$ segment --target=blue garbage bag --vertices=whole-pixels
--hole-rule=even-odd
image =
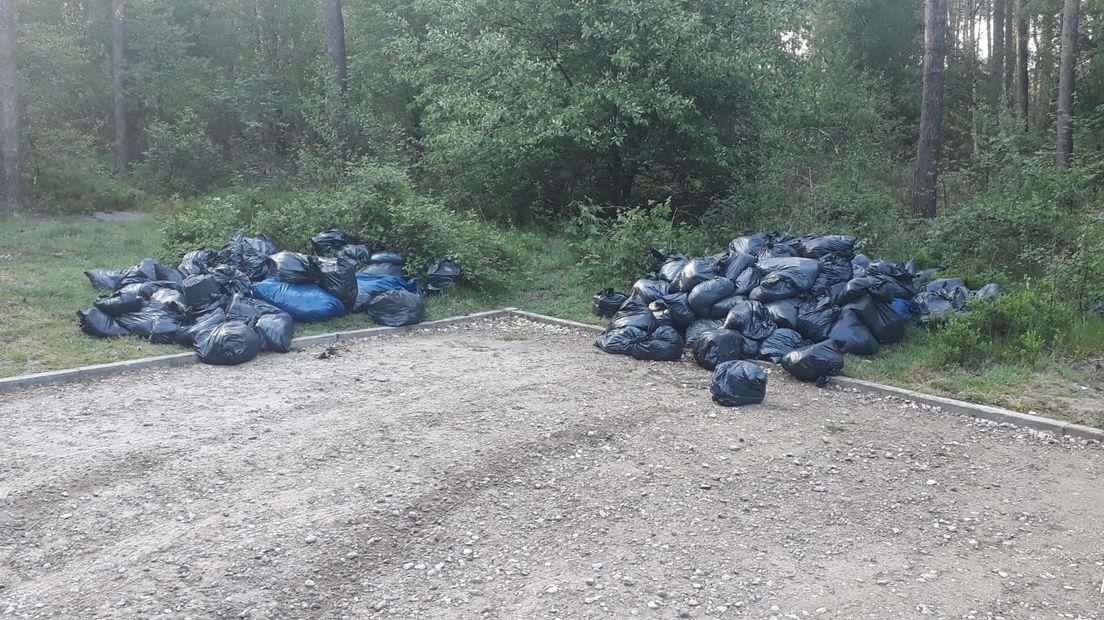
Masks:
[[[344,304],[338,299],[314,284],[297,284],[282,282],[273,278],[252,284],[251,289],[253,296],[269,303],[288,313],[296,321],[324,321],[344,315],[346,311]]]
[[[356,273],[358,291],[353,310],[355,312],[366,312],[369,301],[375,294],[398,289],[413,292],[417,291],[417,279],[407,280],[399,276],[389,275],[378,275],[366,273]]]

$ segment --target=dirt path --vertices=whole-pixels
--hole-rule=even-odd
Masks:
[[[648,364],[602,354],[582,333],[513,320],[350,344],[321,360],[318,349],[264,357],[237,368],[194,366],[0,395],[0,613],[13,617],[496,618],[678,617],[819,618],[1104,618],[1104,542],[1102,449],[837,390],[818,390],[773,374],[764,405],[724,410],[709,402],[709,374],[690,364]]]

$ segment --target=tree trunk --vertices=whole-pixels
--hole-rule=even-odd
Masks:
[[[129,166],[129,143],[126,98],[126,82],[127,60],[126,39],[125,0],[111,0],[112,22],[112,83],[114,94],[115,154],[115,173],[119,176],[125,175]]]
[[[1016,63],[1014,37],[1014,11],[1013,0],[1005,0],[1004,44],[1004,57],[1003,94],[1002,98],[1004,107],[1008,109],[1012,108],[1012,104],[1014,85],[1015,61]]]
[[[1028,130],[1028,96],[1029,92],[1028,63],[1028,23],[1025,8],[1026,0],[1016,0],[1015,16],[1016,26],[1016,107],[1017,115],[1023,124],[1024,131]]]
[[[1072,112],[1075,81],[1076,48],[1080,0],[1065,0],[1062,21],[1062,29],[1057,124],[1056,164],[1066,168],[1070,163],[1073,145],[1073,125]]]
[[[914,183],[913,212],[920,217],[931,218],[936,214],[936,196],[938,160],[941,143],[941,127],[943,112],[945,73],[945,42],[947,23],[947,0],[924,0],[925,29],[925,43],[922,103],[917,157]]]
[[[347,93],[348,80],[347,71],[347,59],[345,41],[345,31],[341,0],[322,0],[325,27],[327,48],[333,66],[336,83],[342,95]]]
[[[19,84],[17,70],[14,0],[0,0],[0,213],[16,214],[22,209],[19,110]]]
[[[1004,58],[1005,54],[1004,43],[1005,0],[993,0],[993,15],[991,24],[992,36],[993,41],[989,59],[990,69],[990,88],[989,99],[991,111],[995,113],[999,108],[1002,98],[1002,90],[1004,70]]]

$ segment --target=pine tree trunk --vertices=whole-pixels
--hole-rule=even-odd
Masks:
[[[17,70],[15,16],[14,0],[0,0],[0,213],[16,214],[22,209],[19,109],[19,84]]]
[[[333,66],[336,83],[342,95],[347,93],[348,81],[344,23],[341,0],[323,0],[323,14],[325,26],[327,48]]]
[[[1016,0],[1015,18],[1016,24],[1016,111],[1025,131],[1028,129],[1028,96],[1029,92],[1028,61],[1028,22],[1025,10],[1025,0]]]
[[[1016,54],[1014,27],[1014,9],[1013,0],[1005,0],[1004,45],[1004,58],[1003,93],[1002,98],[1004,107],[1010,110],[1013,106],[1014,76],[1015,72]]]
[[[919,216],[929,218],[936,214],[936,194],[939,152],[941,144],[941,128],[943,112],[945,76],[945,42],[947,26],[947,0],[924,0],[925,26],[925,45],[922,102],[918,148],[914,182],[913,213]]]
[[[995,113],[999,108],[1002,98],[1002,92],[1004,69],[1004,58],[1005,54],[1004,43],[1005,0],[993,0],[993,13],[990,27],[993,41],[989,59],[990,69],[990,110]]]
[[[126,80],[127,62],[125,8],[125,0],[111,0],[112,22],[112,83],[114,94],[115,156],[115,173],[119,176],[125,175],[129,166],[129,144],[126,96]]]
[[[1056,164],[1063,167],[1069,166],[1073,147],[1073,124],[1072,113],[1075,82],[1076,48],[1080,0],[1065,0],[1062,21],[1062,30],[1057,125]]]

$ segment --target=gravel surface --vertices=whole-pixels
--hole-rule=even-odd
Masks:
[[[690,363],[645,363],[604,354],[590,345],[594,335],[517,319],[503,320],[262,357],[241,367],[191,366],[0,394],[0,617],[348,618],[706,618],[1104,618],[1103,460],[1099,444],[1063,439],[837,389],[818,390],[772,372],[765,404],[724,409],[709,401],[709,374]]]

